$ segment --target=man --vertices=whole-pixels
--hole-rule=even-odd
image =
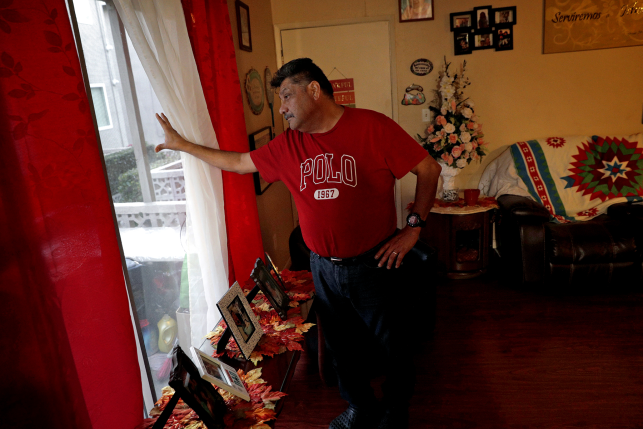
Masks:
[[[334,102],[332,86],[321,70],[310,59],[302,58],[286,63],[274,76],[271,86],[278,89],[282,104],[280,109],[290,128],[267,145],[250,153],[223,152],[187,142],[174,131],[165,116],[157,116],[166,134],[166,141],[155,149],[183,150],[221,169],[243,174],[258,171],[267,182],[282,180],[293,194],[299,213],[303,237],[311,252],[311,267],[316,290],[316,302],[328,347],[333,355],[341,396],[350,403],[348,409],[330,423],[330,429],[403,428],[408,424],[408,406],[413,389],[414,379],[412,367],[400,369],[403,362],[408,362],[408,344],[402,341],[404,328],[391,297],[404,295],[403,286],[396,284],[395,268],[399,268],[406,254],[416,243],[435,196],[440,167],[402,128],[384,115],[366,110],[343,107]],[[354,338],[359,334],[378,344],[389,360],[387,366],[392,374],[383,387],[385,394],[383,407],[379,406],[370,387],[370,377],[362,361],[372,359],[362,355]],[[396,212],[394,202],[394,182],[410,171],[418,176],[415,204],[404,229],[396,233]]]

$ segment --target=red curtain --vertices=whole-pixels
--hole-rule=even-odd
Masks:
[[[227,151],[248,152],[249,148],[243,111],[243,104],[227,1],[223,0],[182,0],[189,35],[210,115],[220,148]],[[248,279],[257,257],[263,257],[263,247],[252,175],[241,175],[223,171],[224,200],[229,253],[230,257],[230,285],[237,279],[242,282]]]
[[[0,0],[0,140],[2,144],[0,175],[0,261],[2,351],[0,360],[3,376],[0,420],[8,427],[89,428],[133,428],[142,422],[143,400],[135,340],[117,240],[106,182],[75,45],[64,0]]]

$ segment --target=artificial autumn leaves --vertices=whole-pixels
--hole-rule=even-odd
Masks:
[[[276,312],[271,306],[263,293],[258,293],[254,300],[249,304],[258,318],[264,333],[261,339],[249,358],[255,365],[266,356],[270,357],[288,351],[303,350],[301,344],[304,340],[303,333],[307,332],[314,324],[308,323],[302,318],[298,302],[305,301],[313,297],[314,287],[310,273],[302,271],[298,272],[293,272],[285,270],[280,274],[286,286],[286,292],[290,298],[292,307],[287,314],[288,318],[284,321],[280,319]],[[213,332],[209,333],[207,337],[215,348],[226,328],[225,322],[222,321]],[[240,350],[232,337],[226,347],[225,353],[232,358],[240,357]],[[252,278],[241,286],[246,296],[254,286]],[[215,354],[214,357],[219,357],[223,354]]]
[[[250,371],[246,375],[241,369],[237,372],[250,396],[250,401],[243,400],[222,389],[217,388],[225,402],[228,410],[224,417],[225,428],[238,429],[269,429],[265,422],[276,419],[276,414],[274,410],[277,401],[287,394],[275,391],[261,378],[261,367]],[[180,399],[164,427],[175,429],[207,429],[196,413]],[[162,396],[155,405],[154,409],[150,412],[151,418],[145,420],[139,429],[151,429],[174,394],[174,390],[170,387],[164,387]]]

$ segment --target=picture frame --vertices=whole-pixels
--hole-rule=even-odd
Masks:
[[[250,396],[235,369],[228,365],[200,350],[194,347],[190,347],[193,357],[193,361],[202,379],[203,379],[247,401],[250,401]]]
[[[514,39],[513,30],[513,26],[504,26],[502,27],[496,27],[494,34],[494,44],[496,51],[502,51],[513,50],[513,37]]]
[[[434,18],[434,0],[398,0],[399,21],[400,23],[433,20]]]
[[[255,282],[255,283],[268,299],[270,303],[282,320],[288,319],[287,312],[289,308],[290,299],[282,287],[272,276],[269,270],[261,259],[259,257],[256,261],[255,266],[250,275],[250,276]]]
[[[235,282],[225,295],[217,302],[217,306],[240,350],[245,359],[249,360],[251,354],[263,334],[263,331],[238,282]]]
[[[239,0],[236,0],[235,3],[237,23],[238,37],[239,49],[249,52],[252,52],[252,44],[250,20],[249,6]]]
[[[463,55],[472,53],[472,39],[470,31],[457,31],[452,34],[454,34],[454,55]]]
[[[249,143],[250,151],[256,150],[264,146],[270,142],[273,137],[272,132],[272,128],[269,126],[261,129],[249,135]],[[266,182],[261,176],[259,172],[253,172],[255,189],[256,195],[261,195],[270,187],[271,183]]]
[[[473,8],[474,29],[478,30],[482,30],[487,29],[491,30],[494,24],[493,19],[493,10],[492,6],[482,6]]]
[[[471,29],[474,26],[473,13],[471,10],[466,12],[456,12],[450,14],[450,29],[452,32],[461,30],[467,28]]]
[[[227,411],[227,407],[223,399],[213,386],[202,378],[196,366],[177,344],[171,352],[172,368],[169,379],[169,386],[174,389],[175,393],[155,423],[152,429],[162,429],[170,416],[179,399],[183,400],[199,417],[209,429],[225,429],[223,417]]]
[[[516,25],[517,21],[517,9],[516,5],[511,7],[495,8],[493,10],[494,25]]]
[[[278,282],[279,280],[280,285],[285,292],[286,288],[286,287],[284,282],[276,266],[267,252],[263,252],[265,256],[266,268],[267,266],[269,273],[272,269],[277,277]]]
[[[473,33],[473,45],[472,50],[479,50],[494,49],[495,47],[494,41],[495,37],[493,32],[489,30],[487,31],[481,31]]]
[[[264,109],[265,101],[265,92],[264,83],[260,74],[255,68],[251,68],[246,75],[245,84],[245,88],[248,104],[253,114],[260,115]]]

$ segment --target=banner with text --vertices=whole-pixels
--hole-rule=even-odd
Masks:
[[[336,103],[342,105],[350,107],[356,107],[355,100],[354,86],[354,82],[353,78],[347,78],[349,79],[329,80],[333,88],[334,96]]]

